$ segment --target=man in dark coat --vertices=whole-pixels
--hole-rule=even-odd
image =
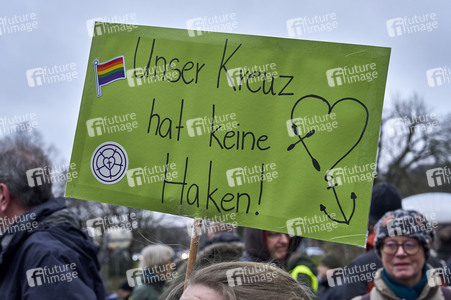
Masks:
[[[81,229],[81,223],[77,216],[66,209],[65,200],[61,198],[52,198],[51,183],[48,176],[49,161],[40,148],[27,141],[27,136],[20,135],[6,138],[0,141],[0,292],[0,299],[104,299],[105,293],[102,281],[99,275],[99,264],[96,256],[97,248]]]

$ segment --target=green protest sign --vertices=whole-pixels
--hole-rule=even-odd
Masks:
[[[131,31],[119,31],[119,24],[97,23],[106,33],[93,38],[71,161],[76,164],[79,176],[67,183],[66,196],[180,215],[228,222],[230,214],[239,225],[270,230],[337,242],[364,246],[390,48],[233,34],[204,32],[193,33],[186,30],[138,26]]]

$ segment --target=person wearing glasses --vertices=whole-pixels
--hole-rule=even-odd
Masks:
[[[425,216],[416,211],[400,209],[388,212],[377,222],[376,227],[375,248],[382,261],[383,267],[376,272],[373,289],[367,294],[353,298],[365,300],[394,299],[404,299],[408,300],[421,299],[451,299],[451,290],[443,286],[443,277],[439,275],[443,273],[443,269],[434,269],[426,263],[434,238],[434,223],[428,221]]]

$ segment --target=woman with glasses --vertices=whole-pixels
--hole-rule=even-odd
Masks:
[[[441,269],[434,269],[426,264],[434,237],[434,227],[437,223],[430,222],[421,214],[413,210],[398,209],[387,213],[380,219],[376,225],[375,247],[382,261],[383,267],[376,272],[373,289],[368,293],[353,299],[377,299],[404,299],[408,300],[425,299],[451,299],[451,291],[443,286],[445,276],[451,277],[449,270]]]

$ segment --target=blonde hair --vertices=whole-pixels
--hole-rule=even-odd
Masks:
[[[310,300],[313,295],[303,286],[294,279],[285,271],[277,267],[268,264],[251,262],[225,262],[208,266],[193,273],[189,281],[189,285],[202,285],[211,288],[221,295],[223,300],[245,300],[249,299],[270,300],[274,299],[295,300]],[[175,287],[165,300],[179,299],[183,291],[183,283]],[[248,270],[248,278],[255,278],[252,280],[241,280],[238,282],[233,281],[233,273],[237,271],[246,273],[244,270]]]

